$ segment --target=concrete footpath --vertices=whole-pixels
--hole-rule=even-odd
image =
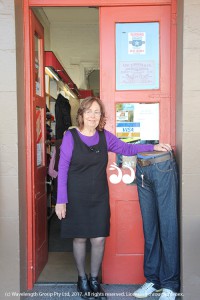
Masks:
[[[33,290],[25,292],[21,294],[21,299],[28,300],[32,299],[37,300],[58,300],[56,299],[63,300],[78,300],[82,299],[78,293],[76,289],[76,284],[69,284],[49,283],[45,284],[39,283],[34,286]],[[104,289],[109,300],[124,300],[137,299],[133,296],[133,292],[140,286],[134,285],[101,285]],[[158,300],[161,294],[155,294],[145,299],[152,300]],[[176,298],[176,300],[180,300],[184,298],[182,295]]]

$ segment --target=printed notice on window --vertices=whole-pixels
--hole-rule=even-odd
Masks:
[[[159,141],[159,103],[133,103],[116,103],[116,136],[123,141],[127,143],[136,144],[157,144]],[[115,184],[119,182],[119,180],[123,181],[126,184],[136,184],[135,177],[136,160],[136,156],[126,156],[118,154],[116,156],[116,162],[111,165],[110,170],[114,172],[109,178],[111,182]],[[118,175],[115,173],[118,172]]]
[[[116,134],[118,138],[122,139],[126,142],[131,142],[144,143],[144,141],[155,141],[155,142],[159,140],[159,103],[118,103],[116,106]]]
[[[37,167],[41,166],[42,164],[42,146],[39,142],[37,145]]]
[[[159,140],[159,106],[158,102],[153,104],[140,104],[135,106],[134,109],[134,118],[135,122],[139,122],[140,124],[140,139],[143,140]]]
[[[160,59],[160,50],[159,22],[148,22],[140,23],[134,22],[136,23],[116,23],[116,90],[148,90],[159,89]]]
[[[129,84],[137,85],[135,84],[146,85],[151,85],[155,84],[155,66],[153,61],[145,62],[140,62],[134,61],[136,62],[120,62],[120,68],[119,72],[120,76],[120,84]]]

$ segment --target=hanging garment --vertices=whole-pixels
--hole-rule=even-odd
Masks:
[[[71,107],[68,99],[66,98],[61,94],[59,94],[56,101],[55,108],[56,127],[56,139],[62,139],[63,137],[64,132],[72,125],[71,118]]]
[[[55,205],[57,200],[57,181],[58,169],[58,165],[60,154],[60,148],[62,141],[61,139],[55,141],[55,147],[53,150],[52,156],[51,156],[48,169],[48,174],[51,176],[52,180],[52,204]]]

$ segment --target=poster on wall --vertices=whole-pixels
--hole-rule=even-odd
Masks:
[[[145,23],[117,23],[116,26],[116,90],[142,90],[159,89],[159,22],[147,22]]]

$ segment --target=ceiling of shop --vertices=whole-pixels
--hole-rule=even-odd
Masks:
[[[98,8],[92,7],[43,7],[43,10],[46,16],[51,24],[59,22],[63,22],[87,24],[93,24],[98,23]]]
[[[99,9],[95,7],[34,7],[33,10],[36,16],[43,26],[44,27],[45,43],[45,51],[53,51],[65,70],[78,87],[84,89],[90,87],[98,96],[99,86]],[[88,75],[92,73],[90,77]]]

